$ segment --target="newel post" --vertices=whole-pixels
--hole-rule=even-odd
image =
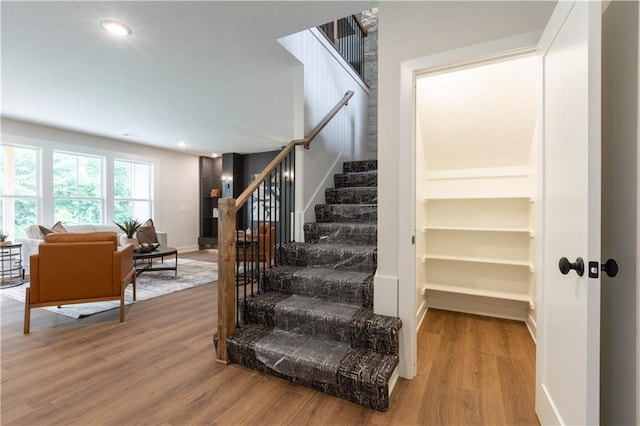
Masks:
[[[229,364],[229,359],[226,341],[227,337],[234,334],[236,321],[235,278],[236,249],[235,244],[236,213],[235,198],[221,198],[218,202],[219,215],[218,228],[218,337],[217,363]]]

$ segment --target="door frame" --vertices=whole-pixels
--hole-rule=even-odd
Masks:
[[[398,282],[398,315],[403,323],[401,345],[400,376],[412,379],[416,375],[417,355],[417,329],[420,319],[416,317],[416,286],[415,277],[416,259],[413,241],[415,237],[416,181],[415,159],[416,139],[416,87],[415,80],[418,75],[448,68],[459,68],[498,59],[535,52],[542,30],[540,30],[455,49],[402,62],[400,74],[399,155],[399,164],[415,164],[411,167],[400,167],[398,171],[399,182],[398,191],[398,215],[399,219],[398,232],[399,241]]]

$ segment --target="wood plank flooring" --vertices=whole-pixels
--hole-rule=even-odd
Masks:
[[[381,413],[235,365],[225,366],[216,363],[211,337],[216,326],[217,304],[216,282],[158,298],[135,303],[127,308],[125,323],[118,323],[118,309],[77,320],[40,309],[32,310],[31,335],[22,335],[23,304],[1,296],[1,425],[199,425],[203,424],[242,425],[256,424],[279,425],[325,424],[330,425],[494,425],[539,424],[534,411],[535,347],[523,323],[430,309],[418,335],[418,374],[412,381],[400,379],[392,395],[389,412]],[[216,261],[215,251],[203,251],[182,256],[201,260]]]

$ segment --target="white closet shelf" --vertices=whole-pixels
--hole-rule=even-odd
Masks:
[[[533,267],[528,260],[517,260],[497,258],[489,258],[466,256],[439,255],[435,254],[427,254],[422,257],[422,263],[425,263],[430,260],[440,260],[451,261],[466,262],[479,263],[492,264],[527,267],[533,272]]]
[[[445,169],[441,170],[432,170],[425,173],[422,179],[427,181],[434,180],[476,179],[491,178],[514,178],[521,177],[528,178],[531,172],[530,165],[520,165],[518,166],[492,167],[472,168]]]
[[[426,282],[428,283],[423,283],[423,289],[453,293],[486,297],[531,303],[529,294],[524,294],[522,293],[503,291],[475,288],[473,287],[452,285]]]
[[[529,234],[529,236],[534,237],[532,229],[522,228],[510,228],[488,227],[471,227],[449,226],[432,226],[428,225],[423,228],[423,232],[427,232],[431,230],[450,231],[461,231],[484,232],[493,232],[516,233],[522,233]]]
[[[428,196],[421,199],[422,203],[427,203],[430,201],[464,200],[468,201],[481,200],[520,200],[530,202],[534,202],[535,200],[529,196],[519,195],[511,195],[507,194],[501,195],[477,195],[473,194],[468,196],[458,196],[454,195],[450,196],[434,196],[432,197]]]

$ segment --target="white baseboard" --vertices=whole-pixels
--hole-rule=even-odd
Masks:
[[[424,319],[426,315],[428,308],[427,301],[423,300],[420,306],[416,315],[416,323],[417,325],[416,330],[419,330]]]
[[[188,252],[197,251],[199,250],[199,246],[197,245],[190,245],[192,246],[188,246],[176,247],[178,253],[184,253]]]
[[[529,315],[529,306],[528,302],[517,301],[498,299],[482,296],[469,295],[431,290],[427,290],[427,308],[441,309],[446,310],[506,319],[516,320],[526,322]]]
[[[389,380],[388,389],[388,396],[390,397],[394,388],[397,383],[399,376],[398,370],[398,366],[396,366]]]
[[[298,211],[296,210],[294,214],[295,228],[293,229],[294,241],[299,242],[305,242],[304,232],[304,228],[305,218],[304,211]]]
[[[535,309],[530,308],[529,312],[527,316],[526,325],[535,344],[536,343],[537,345],[537,338],[536,340],[537,332],[537,323],[535,317]]]

